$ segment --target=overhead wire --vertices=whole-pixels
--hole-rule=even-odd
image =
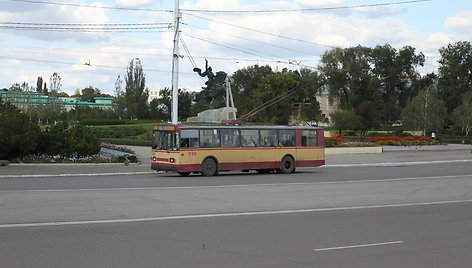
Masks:
[[[27,22],[0,22],[0,29],[22,30],[37,31],[54,31],[77,32],[113,32],[152,31],[167,29],[170,29],[171,23],[100,23],[49,23]]]
[[[337,10],[350,9],[361,8],[376,7],[396,5],[401,5],[434,1],[432,0],[410,0],[408,1],[392,2],[372,4],[352,5],[342,6],[326,7],[310,8],[288,9],[279,9],[251,10],[220,10],[198,9],[180,9],[183,11],[193,12],[214,13],[268,13],[291,12],[303,12],[322,11]],[[173,13],[173,10],[163,9],[139,8],[126,7],[112,6],[90,5],[71,3],[60,3],[48,1],[34,0],[7,0],[13,2],[18,2],[34,4],[41,4],[63,6],[68,6],[89,8],[104,9],[108,9],[130,11],[162,12]]]
[[[192,56],[183,38],[182,39],[182,35],[180,35],[180,40],[183,47],[187,55],[187,58],[188,56],[190,62],[194,68],[198,66],[197,65]]]
[[[289,12],[304,12],[343,9],[348,9],[408,4],[433,1],[431,0],[415,0],[411,1],[392,2],[375,4],[315,8],[299,9],[259,10],[232,10],[224,10],[183,9],[185,15],[242,29],[297,42],[330,48],[335,48],[335,46],[317,43],[295,38],[274,34],[251,28],[225,22],[206,18],[192,14],[186,12],[221,13],[266,13]],[[150,29],[146,27],[136,27],[145,25],[149,26],[152,24],[130,24],[126,23],[118,24],[92,24],[76,23],[78,24],[66,23],[61,24],[35,23],[25,24],[24,26],[19,23],[13,23],[10,25],[0,25],[0,28],[18,30],[49,31],[59,31],[66,32],[68,31],[83,32],[169,32],[167,31],[161,31],[156,28]],[[141,8],[132,8],[112,6],[103,6],[68,3],[60,3],[48,1],[32,0],[8,0],[12,2],[21,2],[25,3],[54,5],[104,9],[109,9],[131,11],[145,11],[173,13],[174,10]],[[316,67],[303,65],[290,60],[286,62],[261,55],[263,52],[257,51],[251,52],[228,45],[185,34],[186,36],[206,42],[221,46],[250,55],[259,57],[273,62],[304,66],[308,68],[314,68]],[[69,27],[72,26],[91,26],[93,25],[105,27],[109,26],[107,29],[90,27]],[[182,43],[187,54],[191,54],[181,36]],[[235,59],[241,61],[259,61],[251,59],[246,60],[242,59]],[[234,36],[248,41],[252,41],[247,38]],[[69,26],[67,27],[44,27],[46,26]],[[191,61],[192,65],[196,65],[192,57]],[[214,58],[224,60],[234,60],[223,58]],[[288,49],[276,45],[272,45],[284,49]],[[122,26],[134,26],[132,27],[120,27]],[[203,58],[211,58],[213,57],[200,57]],[[169,25],[165,28],[169,29]]]
[[[209,43],[223,47],[240,52],[246,54],[266,59],[273,62],[279,63],[283,63],[291,65],[295,65],[308,68],[312,68],[313,69],[317,67],[306,65],[298,64],[293,61],[289,60],[280,60],[272,58],[262,55],[263,52],[258,51],[254,52],[252,52],[231,46],[227,44],[220,42],[213,41],[206,39],[198,37],[184,33],[182,33],[182,34],[191,38],[195,39]],[[257,54],[260,53],[262,54]]]
[[[416,3],[434,1],[432,0],[412,0],[408,1],[392,2],[373,4],[351,5],[347,6],[327,7],[310,8],[288,9],[276,9],[254,10],[227,10],[193,9],[180,9],[183,11],[191,12],[214,13],[268,13],[291,12],[303,12],[322,11],[326,11],[348,9],[365,8],[374,7],[378,7],[396,5],[400,5]]]
[[[106,9],[118,10],[129,11],[139,11],[154,12],[158,12],[173,13],[173,10],[161,9],[138,8],[124,7],[110,6],[88,5],[83,4],[67,3],[60,3],[48,1],[30,0],[8,0],[6,1],[16,2],[20,2],[34,4],[44,4],[49,5],[64,6],[81,7],[85,8]]]
[[[283,36],[281,35],[270,33],[255,29],[230,23],[225,22],[217,20],[210,19],[203,17],[187,13],[181,13],[183,14],[204,20],[215,22],[226,25],[234,27],[251,31],[263,34],[280,38],[292,41],[297,41],[303,43],[319,46],[330,48],[336,48],[336,46],[334,46],[313,42],[304,40],[296,38]]]
[[[260,43],[265,45],[274,47],[289,51],[305,54],[309,55],[314,56],[307,52],[286,47],[268,43],[248,38],[240,36],[222,32],[207,29],[203,27],[198,26],[186,23],[182,23],[182,24],[187,26],[204,30],[212,33],[216,33],[244,40],[256,43]],[[318,56],[320,55],[315,55]]]
[[[4,56],[0,55],[0,59],[15,60],[31,62],[48,63],[52,64],[67,65],[73,66],[74,65],[85,65],[91,67],[95,67],[109,69],[118,69],[123,70],[127,68],[125,67],[121,67],[108,65],[98,64],[92,64],[90,65],[81,63],[73,62],[50,60],[36,59],[21,57],[16,57]],[[163,73],[169,73],[171,72],[167,70],[149,69],[146,68],[146,71],[152,72]],[[184,74],[195,74],[192,72],[181,72]]]
[[[33,27],[11,26],[1,26],[0,24],[0,29],[18,30],[29,31],[44,31],[67,32],[169,32],[169,30],[157,30],[163,28],[153,27],[124,27],[116,28],[118,27],[98,28],[90,28],[84,27],[80,28],[64,27]]]
[[[71,49],[60,47],[52,47],[30,46],[20,46],[12,49],[10,48],[0,48],[0,52],[1,51],[11,52],[15,50],[19,50],[19,53],[32,53],[37,54],[39,49],[44,49],[48,51],[42,52],[42,54],[46,53],[50,55],[69,56],[89,58],[89,56],[87,55],[76,53],[59,53],[56,51],[70,51]],[[98,57],[108,57],[105,55],[128,55],[132,58],[140,57],[145,56],[149,56],[146,58],[158,58],[169,57],[169,55],[167,54],[145,53],[140,51],[133,52],[133,51],[122,52],[114,51],[100,51]],[[212,56],[192,56],[193,59],[207,59],[236,62],[237,61],[255,62],[259,62],[262,60],[255,59],[245,58],[247,59],[239,58],[218,57]],[[95,53],[98,51],[95,49],[80,49],[85,53]]]
[[[192,65],[193,69],[196,68],[197,68],[198,65],[197,65],[192,56],[182,36],[183,35],[179,35],[181,43],[186,53],[189,60]],[[199,76],[202,81],[205,82],[203,78],[204,77]]]
[[[294,87],[288,91],[273,98],[266,102],[265,102],[258,106],[253,109],[241,117],[240,119],[247,121],[248,120],[252,117],[254,116],[261,111],[289,97],[295,93],[299,88],[300,87]]]
[[[254,56],[256,56],[264,58],[273,61],[277,61],[278,63],[278,60],[264,56],[251,52],[247,51],[237,48],[231,46],[224,43],[220,42],[213,41],[198,37],[186,33],[182,33],[182,34],[191,38],[195,39],[209,43],[223,47],[240,52]]]

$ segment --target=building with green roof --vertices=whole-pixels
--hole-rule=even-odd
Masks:
[[[30,92],[10,91],[0,90],[0,97],[3,102],[8,102],[22,109],[26,109],[30,106],[47,105],[60,105],[64,107],[68,111],[69,111],[76,107],[87,107],[105,109],[112,109],[112,105],[113,97],[95,97],[93,102],[82,101],[79,97],[61,97],[57,98],[48,96],[37,92]]]

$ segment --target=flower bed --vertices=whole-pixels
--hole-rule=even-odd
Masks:
[[[397,136],[375,136],[367,138],[367,142],[351,141],[344,137],[337,136],[325,138],[325,147],[361,147],[378,146],[389,145],[404,146],[427,145],[431,145],[438,144],[438,141],[429,137],[417,135],[413,136],[407,136],[403,137]]]
[[[355,141],[349,141],[349,139],[342,137],[338,136],[334,136],[332,137],[326,137],[325,140],[325,147],[329,148],[332,147],[370,147],[375,146],[377,145],[373,143],[368,141],[369,142]]]
[[[340,145],[341,144],[348,141],[348,139],[338,136],[335,136],[331,137],[326,137],[325,140],[325,147],[339,147]]]
[[[414,135],[416,136],[408,136],[404,137],[394,136],[376,136],[368,138],[367,140],[378,145],[395,145],[399,146],[420,145],[433,145],[438,143],[438,141],[426,136]]]

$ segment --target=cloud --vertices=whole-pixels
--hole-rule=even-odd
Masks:
[[[2,1],[2,5],[0,5],[0,11],[13,12],[11,13],[23,12],[36,11],[40,11],[45,7],[44,5],[36,4],[26,4],[17,2],[7,1]]]
[[[454,16],[447,18],[445,22],[445,27],[449,28],[450,29],[459,33],[468,35],[472,34],[472,11],[466,11],[458,14]]]
[[[380,7],[369,7],[357,8],[353,10],[358,12],[358,13],[366,15],[368,17],[373,18],[377,18],[394,16],[406,13],[407,9],[405,7],[393,6],[384,6]]]
[[[33,5],[23,4],[21,8],[7,12],[0,12],[0,20],[4,22],[13,22],[44,23],[52,24],[57,23],[84,23],[82,24],[91,23],[100,24],[108,22],[108,18],[104,9],[80,7],[49,5]],[[72,39],[85,41],[100,40],[103,38],[99,38],[97,33],[79,32],[74,32],[70,30],[62,31],[44,29],[46,26],[33,30],[4,30],[11,35],[19,35],[38,40],[51,41]],[[98,6],[101,3],[93,3],[92,5]],[[27,8],[31,6],[38,7],[35,9]],[[55,27],[50,25],[49,27]]]
[[[152,3],[155,0],[117,0],[116,3],[118,6],[129,7],[135,7],[144,6]]]
[[[314,8],[333,7],[337,7],[343,5],[345,1],[341,0],[296,0],[295,2],[305,7],[306,8]]]

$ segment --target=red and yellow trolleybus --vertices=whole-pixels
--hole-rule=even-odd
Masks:
[[[163,171],[175,171],[184,176],[188,176],[191,172],[200,173],[205,176],[217,175],[219,171],[240,170],[255,170],[261,173],[276,171],[286,174],[295,172],[296,167],[317,167],[325,164],[325,155],[323,129],[318,127],[300,126],[282,126],[210,125],[156,125],[153,132],[151,166],[152,170]]]

